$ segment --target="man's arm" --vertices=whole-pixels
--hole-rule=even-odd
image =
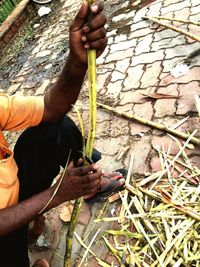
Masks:
[[[87,68],[87,61],[86,50],[89,48],[97,49],[97,57],[101,54],[106,46],[107,40],[105,36],[105,32],[104,25],[106,21],[105,16],[101,12],[103,8],[102,4],[98,2],[91,9],[94,14],[96,14],[92,20],[88,24],[86,21],[88,6],[85,0],[84,0],[83,4],[70,28],[70,52],[67,60],[60,77],[54,87],[45,94],[45,106],[44,110],[43,121],[54,121],[60,118],[70,110],[71,106],[76,100],[79,94]],[[81,196],[93,194],[98,191],[102,173],[96,164],[83,167],[74,168],[71,163],[68,167],[63,180],[58,191],[44,212],[64,202],[65,201],[75,199]],[[38,214],[45,206],[51,198],[58,183],[52,187],[28,199],[8,208],[0,209],[0,237],[5,235],[21,227],[38,216]]]
[[[87,69],[87,48],[97,49],[97,57],[103,52],[105,48],[107,43],[106,32],[104,28],[106,20],[104,14],[100,12],[103,10],[103,6],[101,2],[97,2],[91,6],[90,10],[94,16],[90,22],[86,22],[88,11],[88,6],[86,1],[84,1],[80,10],[74,20],[70,28],[70,51],[66,63],[58,80],[54,86],[46,93],[44,97],[45,103],[45,107],[44,112],[43,121],[54,121],[62,117],[70,110],[72,106],[76,101],[78,97]]]
[[[74,199],[81,196],[95,193],[98,190],[101,179],[102,172],[101,171],[96,164],[91,165],[83,167],[74,168],[71,162],[65,174],[64,178],[58,191],[44,212],[64,202],[65,201]],[[28,199],[8,208],[0,209],[0,237],[1,237],[21,227],[38,216],[39,213],[45,206],[52,197],[55,190],[58,185],[59,180],[54,186]]]

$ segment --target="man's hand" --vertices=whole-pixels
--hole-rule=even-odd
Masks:
[[[59,189],[55,197],[55,199],[59,204],[65,201],[75,199],[81,196],[89,195],[94,193],[97,192],[100,186],[101,180],[102,172],[96,164],[80,167],[74,167],[73,163],[71,162],[67,168],[67,169],[64,175],[63,180]],[[57,184],[55,184],[56,188]]]
[[[58,191],[52,200],[46,208],[45,211],[55,207],[65,201],[74,199],[84,195],[92,194],[98,191],[101,179],[102,172],[96,164],[93,164],[85,167],[81,167],[75,168],[72,163],[70,163],[65,174],[64,178]],[[21,227],[38,216],[38,214],[45,206],[52,197],[56,188],[57,184],[55,185],[38,194],[37,194],[32,197],[8,208],[0,209],[0,237],[1,237]]]
[[[81,87],[84,80],[85,74],[87,70],[87,49],[95,49],[97,52],[97,56],[101,55],[105,48],[107,43],[106,32],[104,26],[106,22],[106,16],[102,13],[103,9],[103,4],[100,2],[96,2],[90,6],[90,11],[92,19],[89,21],[87,21],[88,15],[88,5],[86,1],[87,0],[83,0],[83,3],[70,28],[70,52],[65,65],[61,74],[59,78],[53,87],[44,94],[45,102],[44,113],[42,121],[47,121],[49,122],[56,121],[61,118],[70,110],[72,106],[76,101],[80,92]]]
[[[70,28],[70,53],[73,58],[85,64],[87,63],[87,49],[95,49],[97,52],[97,57],[101,55],[105,48],[107,44],[106,31],[104,27],[106,20],[106,16],[102,13],[103,9],[103,3],[98,1],[92,4],[90,8],[91,20],[87,21],[89,9],[88,5],[86,0],[83,0],[83,3],[72,24]]]

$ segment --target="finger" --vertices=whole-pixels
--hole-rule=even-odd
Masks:
[[[81,7],[74,19],[74,20],[71,25],[70,28],[70,30],[74,32],[80,30],[78,29],[82,28],[85,22],[85,20],[87,16],[88,9],[88,5],[86,0],[83,0],[82,6]]]
[[[107,37],[106,36],[106,31],[104,27],[101,28],[93,32],[86,34],[82,36],[82,41],[84,42],[88,42],[95,41],[99,39]]]
[[[93,14],[95,14],[102,11],[103,9],[103,3],[101,1],[97,1],[91,5],[90,9]]]
[[[86,175],[90,172],[96,172],[98,170],[99,166],[95,164],[91,164],[91,165],[75,168],[73,170],[73,175],[76,176],[82,176]]]
[[[94,173],[89,173],[81,177],[81,182],[82,184],[86,184],[88,185],[94,183],[95,183],[95,181],[99,182],[101,180],[102,172],[101,170],[98,170]]]
[[[102,38],[96,41],[88,43],[85,43],[84,46],[86,49],[92,49],[101,50],[105,48],[107,44],[107,37],[103,38]]]
[[[96,50],[96,57],[98,58],[104,51],[105,47],[102,49],[100,49]]]
[[[84,184],[83,183],[82,188],[83,194],[85,195],[93,193],[99,191],[99,184],[101,183],[97,182],[90,185]]]
[[[88,22],[84,25],[83,30],[84,33],[88,33],[96,30],[99,28],[100,28],[104,26],[106,22],[106,16],[102,13],[97,15],[92,19],[92,20]]]
[[[81,195],[85,196],[90,195],[99,191],[98,190],[97,188],[91,188],[93,189],[89,188],[85,188],[83,194]]]
[[[74,168],[74,164],[73,161],[70,161],[67,167],[67,170]]]
[[[83,159],[81,157],[77,162],[77,166],[81,166],[83,163]]]

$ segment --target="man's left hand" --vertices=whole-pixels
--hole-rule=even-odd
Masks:
[[[82,5],[70,27],[70,54],[74,60],[78,60],[81,63],[87,64],[87,49],[95,49],[97,53],[97,57],[101,55],[105,48],[107,43],[106,31],[104,27],[106,22],[106,18],[102,11],[103,11],[103,5],[101,1],[97,1],[92,4],[90,8],[91,20],[87,21],[88,13],[89,8],[86,0],[83,0]]]

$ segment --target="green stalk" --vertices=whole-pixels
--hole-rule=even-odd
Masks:
[[[92,156],[96,131],[96,112],[97,108],[96,91],[96,50],[92,49],[89,49],[87,54],[88,62],[88,77],[89,97],[89,125],[88,134],[85,152],[87,156],[91,158]],[[89,6],[91,6],[93,2],[93,0],[87,0]],[[89,15],[89,20],[91,17],[91,15]]]
[[[96,132],[96,111],[97,107],[96,100],[96,50],[91,50],[89,49],[87,53],[88,65],[88,76],[89,98],[89,124],[88,135],[86,145],[83,149],[83,158],[86,154],[89,158],[92,158],[94,143]],[[76,199],[74,206],[67,235],[66,246],[66,251],[65,256],[64,267],[70,267],[72,266],[71,261],[72,245],[73,241],[73,236],[77,220],[78,215],[83,199],[83,197]],[[89,7],[93,2],[93,0],[87,0]],[[85,160],[84,159],[84,164],[87,164]]]
[[[90,157],[91,159],[93,151],[94,143],[96,132],[96,111],[97,107],[96,96],[96,50],[89,50],[88,53],[88,75],[89,95],[89,101],[90,105],[89,110],[89,125],[87,141],[86,146],[86,155]]]
[[[76,199],[73,209],[72,215],[70,221],[70,223],[66,238],[66,248],[64,260],[64,267],[70,267],[72,266],[71,261],[71,257],[73,241],[73,237],[76,224],[78,215],[80,210],[81,205],[83,198],[84,197],[79,197],[81,198]]]

